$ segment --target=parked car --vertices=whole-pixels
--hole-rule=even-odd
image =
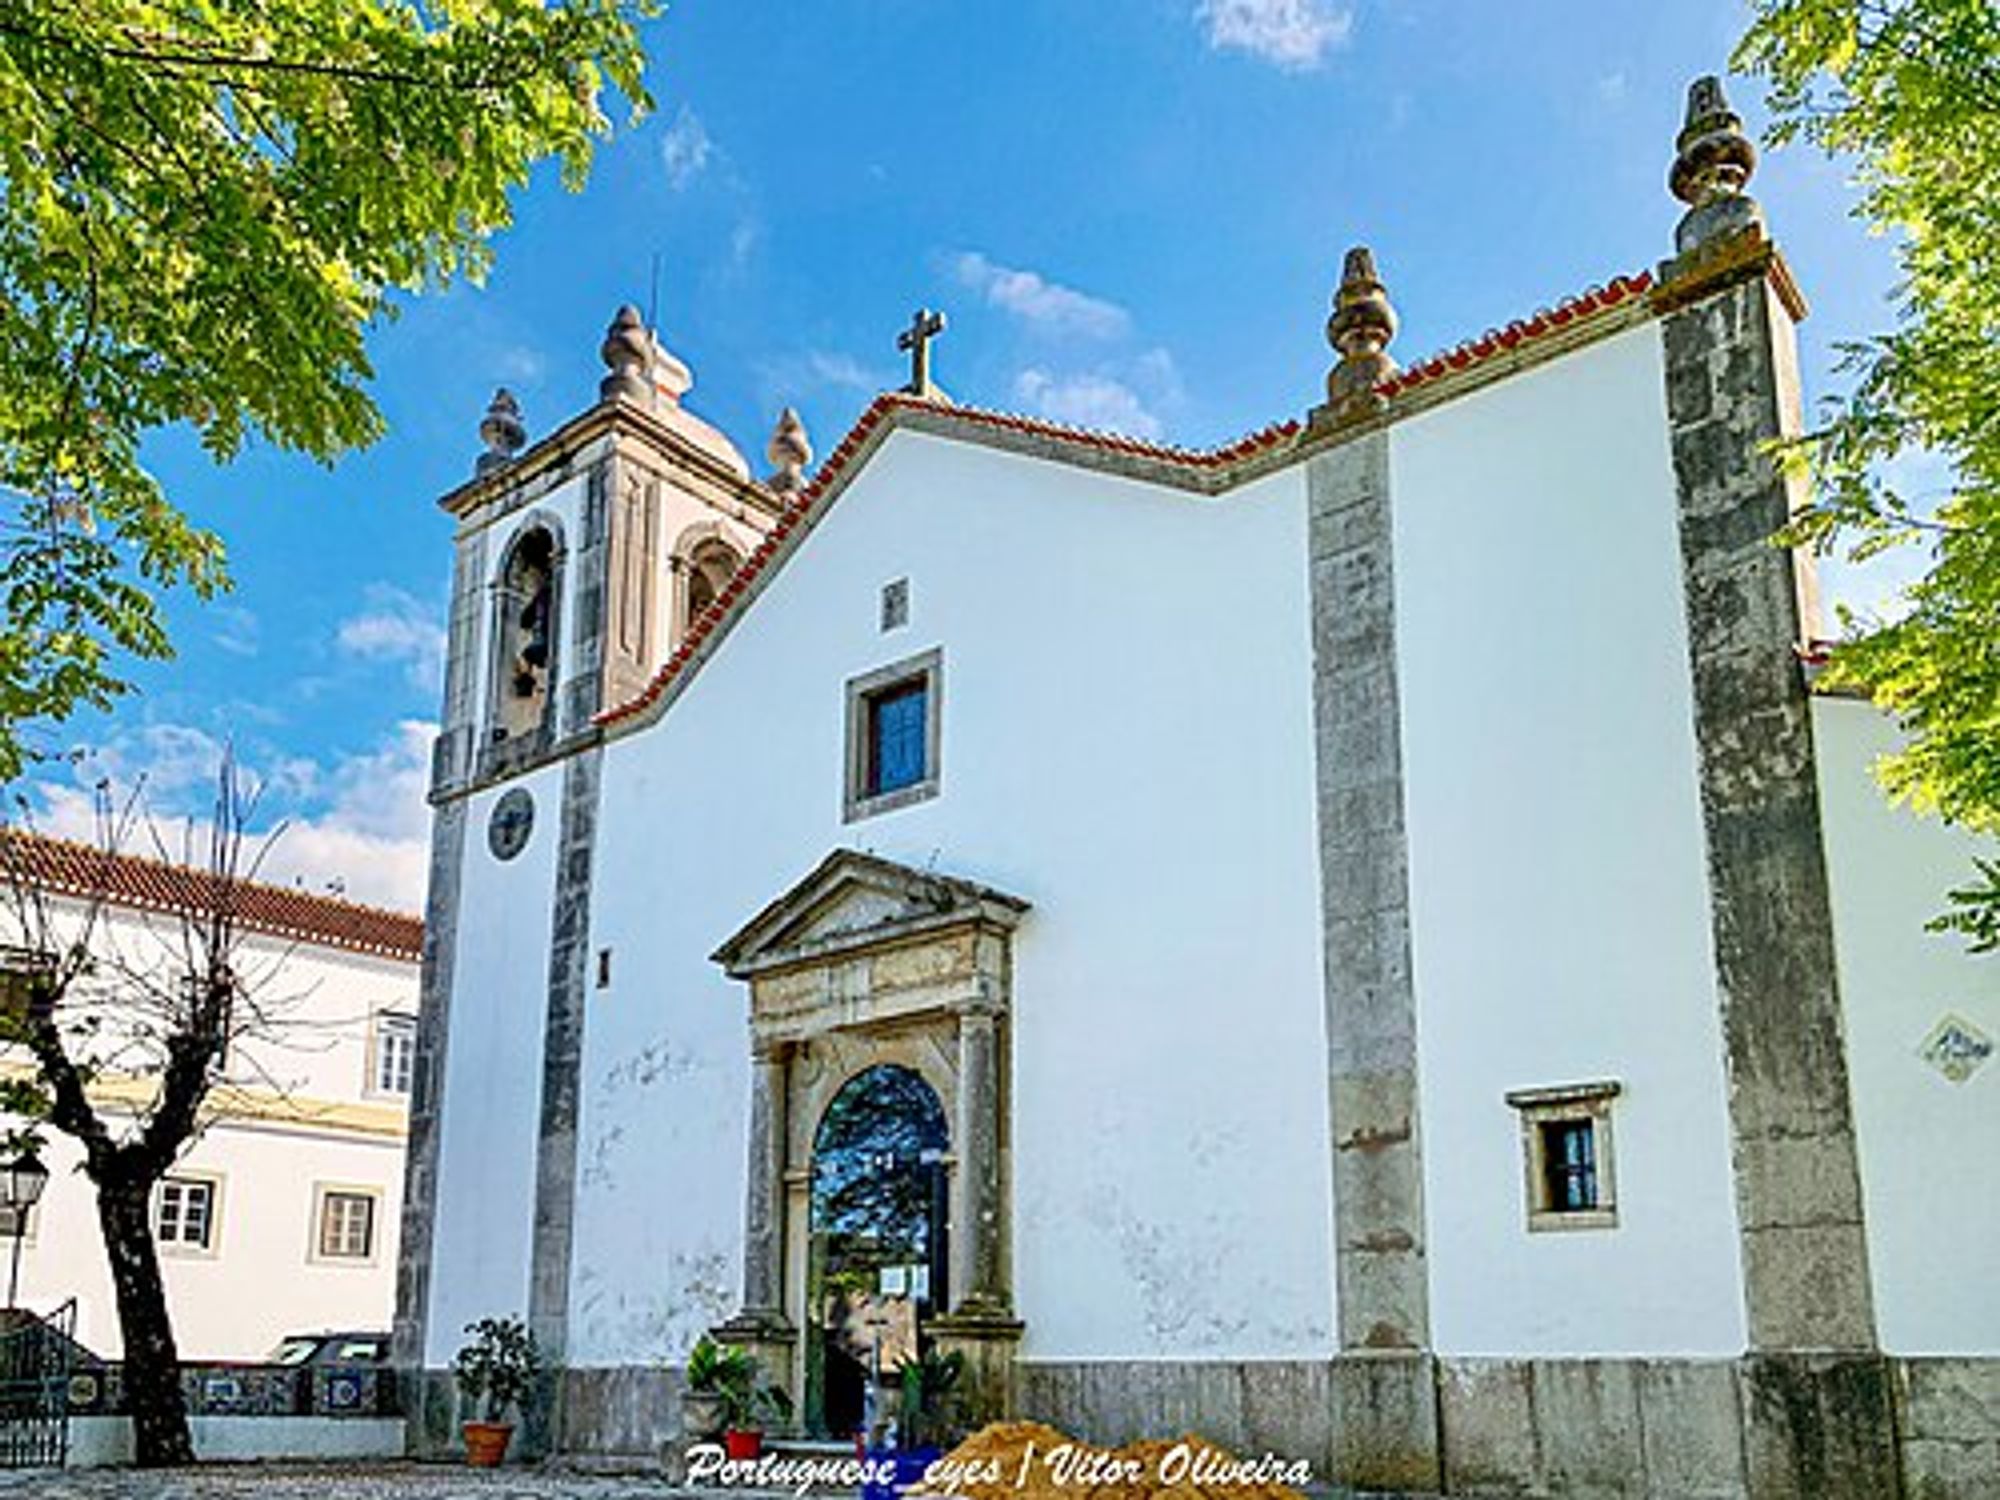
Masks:
[[[264,1363],[292,1367],[311,1365],[354,1365],[385,1364],[389,1358],[390,1336],[387,1332],[323,1332],[287,1336],[266,1357]]]

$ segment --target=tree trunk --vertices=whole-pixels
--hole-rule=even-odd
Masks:
[[[123,1343],[122,1386],[133,1429],[135,1461],[139,1467],[165,1467],[192,1464],[194,1456],[176,1346],[150,1223],[151,1184],[119,1182],[98,1184],[99,1219],[115,1289]]]

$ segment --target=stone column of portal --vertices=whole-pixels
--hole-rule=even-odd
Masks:
[[[1003,1419],[1011,1413],[1013,1360],[1024,1328],[1014,1315],[1006,1280],[1000,1127],[1002,1111],[998,1015],[989,1002],[958,1011],[958,1091],[954,1130],[957,1161],[952,1191],[952,1312],[931,1322],[931,1330],[941,1352],[958,1352],[965,1361],[960,1386],[967,1419],[975,1424]]]
[[[955,1248],[953,1301],[955,1311],[1008,1313],[1011,1309],[1001,1274],[1001,1243],[998,1123],[997,1019],[989,1010],[969,1009],[958,1014],[958,1054],[959,1090],[956,1126],[960,1212],[954,1215],[958,1238]]]
[[[1716,974],[1723,1035],[1750,1357],[1745,1361],[1745,1449],[1755,1495],[1850,1500],[1896,1493],[1895,1428],[1889,1376],[1877,1345],[1807,688],[1796,656],[1803,628],[1795,557],[1770,542],[1795,509],[1789,482],[1764,453],[1767,443],[1800,431],[1794,324],[1804,308],[1745,188],[1756,158],[1715,78],[1694,84],[1670,184],[1689,206],[1660,279],[1667,407],[1676,481]]]
[[[743,1348],[758,1361],[764,1380],[786,1388],[797,1406],[801,1392],[795,1388],[792,1352],[797,1334],[784,1309],[784,1244],[790,1045],[757,1038],[752,1043],[752,1087],[747,1158],[742,1308],[713,1332],[718,1341]]]
[[[1313,428],[1332,440],[1307,461],[1317,787],[1337,1325],[1341,1351],[1332,1369],[1329,1455],[1334,1480],[1361,1488],[1433,1490],[1440,1487],[1436,1381],[1430,1341],[1416,1039],[1400,728],[1389,445],[1375,388],[1395,367],[1384,352],[1396,322],[1371,254],[1356,248],[1347,258],[1327,336],[1341,356],[1327,381],[1328,402],[1313,415]]]
[[[760,1040],[753,1044],[753,1084],[748,1158],[749,1172],[746,1201],[742,1315],[765,1325],[783,1321],[782,1244],[787,1084],[789,1045]]]

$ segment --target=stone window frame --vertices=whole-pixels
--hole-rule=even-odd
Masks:
[[[845,691],[845,755],[843,822],[849,824],[935,798],[941,791],[941,729],[943,690],[943,648],[934,648],[847,680]],[[925,775],[915,783],[876,795],[868,794],[869,735],[868,708],[872,699],[921,678],[926,691],[925,740]]]
[[[380,1186],[347,1182],[319,1181],[314,1184],[311,1201],[312,1211],[308,1234],[306,1259],[309,1264],[340,1268],[366,1269],[380,1265],[384,1226],[384,1195]],[[329,1252],[323,1247],[329,1201],[335,1197],[367,1199],[371,1204],[367,1253],[360,1256]]]
[[[196,1259],[215,1259],[220,1256],[225,1196],[225,1177],[223,1173],[204,1170],[178,1170],[164,1174],[154,1186],[150,1211],[155,1243],[161,1256]],[[203,1184],[208,1190],[207,1242],[198,1245],[179,1238],[167,1239],[160,1232],[164,1190],[170,1184]]]
[[[1579,1084],[1511,1090],[1504,1097],[1520,1118],[1526,1227],[1530,1233],[1608,1230],[1618,1226],[1618,1196],[1616,1182],[1612,1106],[1623,1090],[1620,1081],[1600,1080]],[[1597,1191],[1596,1206],[1586,1209],[1562,1209],[1552,1206],[1548,1190],[1549,1174],[1545,1151],[1546,1129],[1548,1125],[1583,1120],[1592,1126],[1593,1165]]]

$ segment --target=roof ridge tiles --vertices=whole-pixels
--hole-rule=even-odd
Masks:
[[[19,828],[0,829],[0,841],[8,845],[21,877],[57,894],[87,898],[99,895],[114,905],[154,909],[199,907],[204,899],[203,885],[215,878],[210,872],[149,855],[125,853]],[[249,929],[365,952],[414,959],[422,953],[423,919],[407,912],[237,876],[234,887],[240,896],[237,917]]]

